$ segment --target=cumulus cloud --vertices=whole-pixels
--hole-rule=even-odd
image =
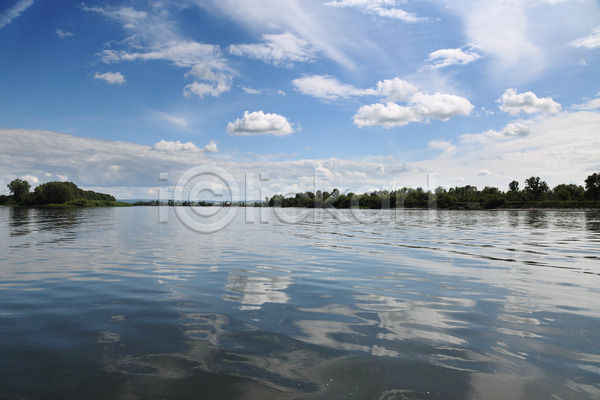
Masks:
[[[438,92],[432,95],[421,92],[419,92],[412,96],[411,103],[415,104],[412,106],[421,119],[426,118],[430,118],[439,119],[445,121],[456,115],[461,115],[466,116],[470,114],[475,107],[465,98],[459,96],[448,94],[443,94]]]
[[[477,176],[490,176],[494,174],[490,171],[486,169],[481,169],[477,174]]]
[[[396,127],[406,125],[409,123],[418,121],[418,117],[410,107],[401,106],[395,103],[390,102],[386,104],[379,103],[375,104],[362,106],[353,117],[354,124],[360,127],[377,125],[387,128]]]
[[[229,46],[229,52],[234,55],[246,57],[259,60],[277,66],[290,66],[294,63],[299,62],[310,62],[314,61],[316,50],[307,40],[300,38],[289,32],[278,34],[263,34],[263,43],[251,44],[234,44]]]
[[[538,98],[534,93],[530,91],[518,94],[516,89],[507,89],[500,99],[496,101],[500,103],[500,110],[510,113],[512,115],[517,115],[521,113],[525,113],[529,114],[542,112],[545,113],[558,113],[561,109],[561,105],[549,97],[543,98]]]
[[[462,115],[466,116],[471,113],[474,107],[467,99],[459,96],[447,94],[436,93],[432,95],[421,92],[417,92],[411,98],[410,103],[406,106],[402,106],[392,102],[384,104],[380,103],[362,106],[353,117],[354,124],[360,127],[369,126],[381,126],[385,128],[398,127],[406,125],[412,122],[420,122],[431,118],[445,121],[456,115]]]
[[[245,111],[244,115],[241,119],[237,119],[233,122],[229,122],[227,126],[227,133],[234,136],[264,135],[269,134],[277,136],[284,136],[293,133],[293,129],[286,117],[272,113],[264,113],[261,109],[260,111],[252,112]]]
[[[402,102],[407,101],[418,91],[417,87],[411,84],[406,81],[397,77],[390,80],[379,81],[377,84],[377,94],[385,97],[385,100],[389,102]]]
[[[184,96],[189,98],[193,95],[196,95],[200,97],[204,97],[209,95],[213,97],[219,97],[223,93],[230,90],[231,86],[229,79],[224,79],[214,83],[194,82],[185,86],[183,92]]]
[[[571,45],[575,47],[583,47],[589,49],[594,49],[600,47],[600,27],[596,27],[591,35],[581,38],[580,38],[572,42],[571,41]]]
[[[440,49],[429,54],[428,61],[432,63],[430,67],[436,69],[454,65],[465,65],[475,61],[481,58],[479,54],[473,51],[471,46],[464,52],[462,48],[452,49]]]
[[[213,140],[212,139],[209,143],[204,146],[203,150],[207,152],[215,153],[219,151],[217,144],[218,143]]]
[[[323,3],[327,6],[336,7],[342,7],[344,8],[349,7],[356,8],[364,14],[375,15],[380,17],[400,20],[406,22],[412,23],[424,20],[423,18],[419,18],[412,13],[407,12],[397,7],[397,0],[334,0],[327,3]]]
[[[469,115],[475,107],[467,99],[455,95],[438,93],[428,94],[420,91],[417,87],[398,77],[377,82],[376,88],[360,89],[351,85],[340,83],[336,78],[326,75],[314,75],[293,80],[293,84],[301,93],[325,100],[347,99],[353,97],[381,95],[385,103],[380,103],[362,106],[353,117],[354,123],[359,127],[376,125],[388,128],[402,126],[412,122],[418,122],[432,118],[445,121],[456,115]],[[396,102],[406,102],[408,105],[400,105]]]
[[[294,79],[292,83],[300,93],[324,100],[332,100],[345,99],[356,96],[371,95],[378,93],[373,89],[359,89],[354,86],[340,83],[337,79],[328,75],[315,75]]]
[[[533,133],[534,129],[532,121],[522,121],[520,122],[515,122],[507,124],[498,134],[501,136],[508,137],[527,136]]]
[[[56,34],[59,38],[64,39],[70,37],[72,37],[74,34],[71,32],[60,29],[56,29]]]
[[[10,7],[0,14],[0,29],[9,24],[16,18],[20,16],[25,10],[31,6],[35,2],[32,0],[19,0],[16,4]]]
[[[95,79],[98,79],[103,80],[111,84],[123,84],[127,81],[125,81],[125,77],[119,72],[114,72],[100,73],[96,72],[94,76]]]
[[[21,177],[21,179],[22,179],[34,184],[38,184],[40,181],[36,176],[29,174]]]

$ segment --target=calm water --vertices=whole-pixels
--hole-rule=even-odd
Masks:
[[[5,399],[551,399],[600,399],[600,211],[515,211],[467,212],[426,210],[365,212],[363,224],[347,212],[321,213],[296,224],[282,223],[267,209],[261,223],[246,223],[245,210],[239,208],[235,220],[224,230],[204,235],[186,228],[169,209],[169,223],[158,224],[158,208],[142,207],[122,209],[55,210],[0,208],[0,398]]]

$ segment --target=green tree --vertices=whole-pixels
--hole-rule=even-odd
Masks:
[[[549,188],[546,182],[541,180],[539,177],[533,177],[533,176],[525,180],[525,192],[535,201],[545,200],[546,199]]]
[[[585,196],[585,189],[581,186],[573,184],[560,184],[553,188],[552,192],[552,196],[554,200],[563,201],[576,201],[583,200]]]
[[[34,191],[34,202],[38,204],[60,204],[80,198],[84,198],[81,194],[83,191],[77,187],[73,182],[58,182],[54,181],[45,183],[36,187]]]
[[[596,201],[600,200],[600,173],[595,173],[588,176],[585,181],[586,195],[591,199]]]
[[[14,201],[18,203],[21,203],[25,196],[29,193],[30,185],[27,181],[19,179],[15,179],[7,185],[8,188],[12,194]]]
[[[519,190],[519,185],[518,181],[513,180],[513,181],[509,183],[509,191],[512,192],[518,192]]]

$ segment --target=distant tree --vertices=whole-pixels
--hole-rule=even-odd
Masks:
[[[519,185],[518,181],[513,180],[513,181],[509,183],[509,191],[512,192],[518,192],[519,190]]]
[[[482,191],[481,191],[483,195],[496,195],[500,194],[499,188],[486,186]]]
[[[79,195],[81,191],[73,182],[58,182],[54,181],[45,183],[36,187],[34,191],[34,203],[39,204],[60,204],[83,197]]]
[[[29,193],[30,185],[27,181],[19,179],[15,179],[7,185],[8,189],[12,194],[14,201],[18,203],[21,203],[25,196]]]
[[[552,192],[552,196],[554,200],[563,201],[577,201],[585,199],[585,190],[582,186],[573,184],[560,184],[553,188]]]
[[[587,197],[593,200],[600,200],[600,173],[595,173],[590,175],[586,178],[585,183],[586,193]]]
[[[544,200],[546,198],[549,188],[546,182],[541,180],[539,177],[533,177],[533,176],[525,180],[525,192],[527,192],[534,201]]]

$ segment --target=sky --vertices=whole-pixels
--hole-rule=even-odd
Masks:
[[[71,181],[81,187],[112,194],[121,199],[156,199],[160,189],[172,192],[182,185],[197,193],[230,189],[238,199],[336,188],[357,193],[411,187],[494,186],[506,191],[509,182],[539,176],[552,187],[561,183],[584,184],[585,177],[600,170],[600,2],[592,0],[196,0],[69,1],[5,0],[0,1],[0,193],[8,193],[7,184],[15,178],[26,179],[33,187],[48,181]]]

